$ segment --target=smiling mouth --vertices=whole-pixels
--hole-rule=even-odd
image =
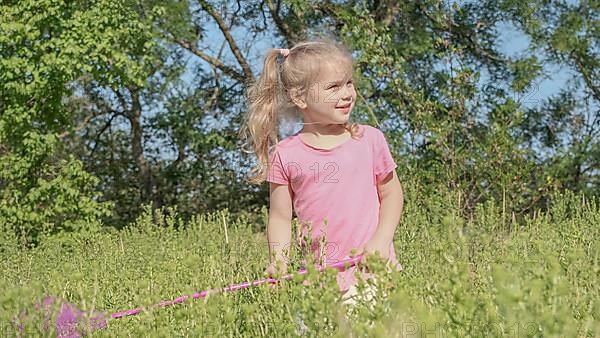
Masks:
[[[342,109],[349,108],[351,105],[352,104],[347,104],[349,105],[338,107],[335,108]]]

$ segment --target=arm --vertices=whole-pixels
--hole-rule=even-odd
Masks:
[[[403,190],[395,170],[386,176],[382,182],[377,185],[378,193],[380,202],[379,221],[377,229],[373,237],[374,238],[389,247],[392,243],[396,228],[400,220],[403,208]],[[382,254],[387,255],[387,252]]]
[[[382,182],[378,183],[377,189],[380,202],[379,219],[378,225],[376,231],[368,242],[357,250],[353,256],[364,254],[369,255],[374,254],[378,251],[384,259],[389,259],[389,250],[392,243],[396,228],[399,222],[403,207],[403,194],[402,187],[399,181],[395,170],[394,170],[384,178]]]
[[[267,236],[269,247],[269,255],[271,264],[283,263],[283,267],[286,269],[291,239],[292,201],[290,187],[286,185],[270,183],[270,202],[269,215],[267,227]]]

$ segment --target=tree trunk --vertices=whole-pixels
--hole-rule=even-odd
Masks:
[[[142,110],[138,90],[139,89],[130,89],[132,104],[130,112],[127,116],[131,126],[132,154],[136,162],[138,169],[138,178],[141,200],[144,202],[152,202],[152,176],[150,168],[143,151],[143,138],[141,120]]]

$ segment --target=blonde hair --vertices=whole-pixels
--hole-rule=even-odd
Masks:
[[[243,139],[242,151],[249,153],[255,153],[258,161],[257,166],[253,168],[247,181],[253,184],[260,184],[266,180],[269,170],[269,155],[272,149],[279,141],[279,128],[282,120],[296,121],[302,118],[302,114],[292,100],[292,96],[297,97],[306,97],[311,83],[315,80],[318,74],[318,67],[321,61],[331,61],[333,57],[340,56],[348,62],[350,67],[354,66],[351,53],[342,45],[327,39],[301,42],[293,46],[286,57],[281,54],[279,49],[269,49],[265,55],[263,71],[258,79],[248,87],[247,94],[249,109],[238,136]],[[345,122],[343,127],[350,132],[353,138],[360,137],[358,124]],[[284,60],[278,63],[278,57]],[[245,148],[250,145],[250,149]]]

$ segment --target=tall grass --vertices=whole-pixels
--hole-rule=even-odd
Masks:
[[[379,301],[372,307],[360,304],[350,313],[342,306],[333,270],[320,275],[312,268],[307,278],[320,281],[307,286],[301,284],[301,277],[273,289],[263,286],[213,296],[116,320],[110,320],[107,328],[93,333],[97,336],[297,336],[297,316],[302,317],[309,336],[488,337],[600,337],[600,289],[598,285],[600,250],[600,212],[596,201],[568,193],[556,196],[548,212],[538,213],[517,224],[503,214],[502,207],[491,202],[479,206],[474,218],[463,220],[442,199],[413,202],[408,197],[404,216],[395,236],[396,253],[405,270],[385,275],[382,262],[374,262],[372,268],[380,274]],[[232,218],[227,210],[199,216],[183,223],[172,210],[157,214],[147,210],[136,222],[120,231],[110,230],[63,234],[46,238],[35,249],[21,250],[6,238],[0,247],[0,334],[13,336],[18,332],[11,323],[14,316],[31,309],[46,295],[60,296],[83,309],[95,308],[111,312],[153,304],[197,291],[260,278],[268,260],[266,239],[246,217]],[[24,334],[45,335],[42,319],[34,313],[27,317]],[[292,267],[298,267],[299,255],[293,255]]]

